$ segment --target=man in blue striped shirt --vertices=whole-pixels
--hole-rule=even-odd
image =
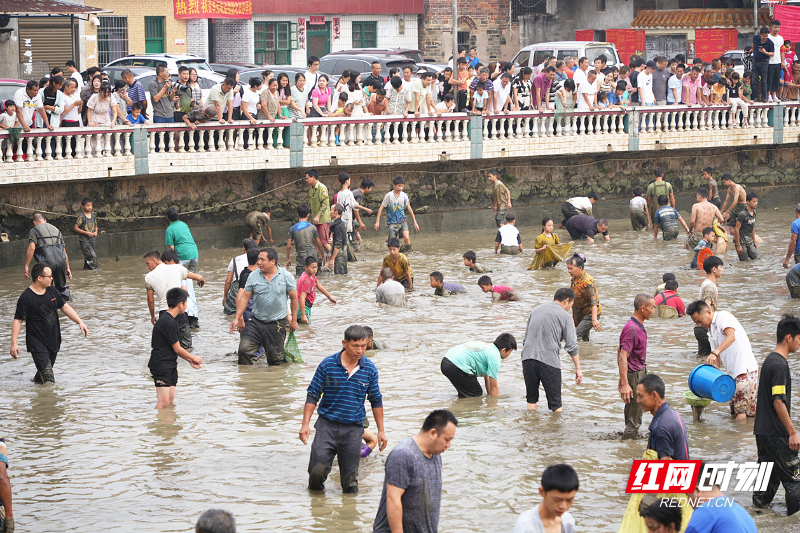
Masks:
[[[379,387],[377,367],[368,359],[363,357],[370,334],[364,327],[354,325],[347,328],[344,333],[343,350],[324,359],[320,364],[308,388],[301,429],[299,435],[301,441],[306,445],[310,434],[310,419],[319,401],[318,417],[315,427],[316,433],[312,446],[308,472],[309,472],[309,490],[323,490],[325,481],[331,470],[334,457],[338,457],[343,493],[358,493],[357,477],[361,450],[361,442],[366,414],[364,406],[365,397],[369,399],[378,431],[379,450],[384,450],[388,442],[384,429],[382,398]]]

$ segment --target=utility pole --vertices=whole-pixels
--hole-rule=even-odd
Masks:
[[[757,34],[759,29],[758,22],[758,8],[760,1],[761,0],[753,0],[754,14],[754,23],[755,33]]]
[[[453,71],[451,79],[458,80],[458,66],[457,62],[458,54],[458,17],[457,0],[452,0],[452,41],[453,47],[452,60],[453,62],[452,67]],[[458,106],[458,96],[459,86],[454,84],[453,85],[454,100],[456,104],[456,109]]]

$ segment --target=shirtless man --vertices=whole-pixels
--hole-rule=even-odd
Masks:
[[[686,249],[694,249],[702,238],[702,228],[711,227],[715,218],[721,223],[725,222],[722,214],[719,209],[708,201],[709,192],[707,187],[699,188],[696,194],[697,203],[692,206],[691,218],[688,229],[692,232],[687,241]],[[723,239],[719,239],[717,243],[716,253],[724,253],[727,248],[727,242]]]
[[[722,184],[728,188],[726,198],[722,205],[721,211],[725,220],[727,220],[729,226],[734,227],[738,218],[739,213],[746,207],[746,190],[740,185],[735,183],[728,172],[721,177]],[[728,207],[729,200],[731,202]]]

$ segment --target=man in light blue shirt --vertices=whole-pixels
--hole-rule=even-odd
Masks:
[[[245,286],[237,295],[236,317],[231,326],[231,331],[242,331],[238,351],[238,364],[254,364],[254,354],[263,346],[269,365],[276,365],[284,363],[284,348],[287,332],[297,330],[298,299],[295,279],[289,272],[277,265],[277,252],[272,248],[265,248],[260,251],[257,265],[258,269],[249,276]],[[252,296],[253,301],[251,318],[245,323],[243,315]],[[287,315],[287,298],[291,300],[291,314]]]
[[[441,371],[451,382],[456,389],[460,398],[482,396],[483,390],[478,382],[477,378],[483,376],[485,380],[486,391],[489,396],[499,396],[498,376],[501,360],[507,358],[517,347],[515,338],[511,334],[503,333],[491,344],[479,342],[470,342],[462,344],[450,349],[444,357],[441,363]]]
[[[791,240],[783,265],[784,268],[789,268],[789,261],[790,257],[794,256],[795,265],[796,264],[800,263],[800,239],[798,239],[798,234],[800,234],[800,202],[795,207],[795,219],[791,225]]]
[[[687,495],[694,508],[691,518],[684,533],[757,533],[758,530],[753,519],[745,509],[731,498],[725,497],[718,484],[707,487],[710,482],[709,478],[704,479],[704,474],[706,463],[702,461],[695,489],[693,495]]]

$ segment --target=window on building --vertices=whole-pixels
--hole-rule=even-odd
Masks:
[[[459,48],[464,48],[468,51],[470,47],[470,31],[458,31],[457,36],[457,43]]]
[[[377,47],[376,28],[376,22],[352,22],[352,30],[353,48],[373,48]]]
[[[145,53],[165,53],[165,17],[145,17]]]
[[[98,16],[100,23],[97,32],[98,60],[99,65],[104,66],[110,62],[128,55],[128,42],[127,17],[121,16]]]
[[[606,9],[606,4],[605,0],[597,0],[597,11],[605,11]]]
[[[547,14],[547,0],[511,0],[511,16],[512,22],[518,22],[520,16],[526,15]]]
[[[254,22],[254,39],[255,63],[263,65],[286,65],[291,64],[291,51],[298,48],[298,35],[297,23],[281,22]]]

